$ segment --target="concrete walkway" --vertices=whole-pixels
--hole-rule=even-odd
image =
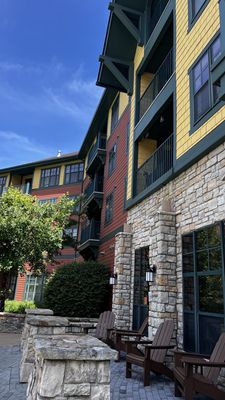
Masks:
[[[112,362],[111,371],[111,400],[173,400],[177,399],[173,396],[174,384],[166,378],[152,375],[151,386],[143,388],[143,372],[141,368],[134,368],[132,379],[125,379],[125,362],[122,361],[118,363]],[[19,349],[20,335],[6,334],[0,334],[0,400],[26,400],[26,384],[19,384],[19,365],[21,353]]]

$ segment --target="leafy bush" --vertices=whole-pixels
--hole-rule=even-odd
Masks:
[[[24,314],[26,308],[32,308],[32,309],[36,307],[34,303],[31,301],[22,301],[10,300],[6,300],[5,303],[4,311],[6,312],[13,313]]]
[[[56,315],[83,317],[98,317],[101,312],[107,308],[108,282],[109,277],[108,268],[101,264],[94,262],[85,262],[81,263],[76,263],[66,264],[57,270],[50,278],[46,285],[44,299],[45,297],[45,306],[53,310]]]

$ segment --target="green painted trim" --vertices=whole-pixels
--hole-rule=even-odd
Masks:
[[[173,177],[173,170],[171,169],[165,174],[150,186],[147,188],[141,193],[136,196],[132,199],[127,200],[126,205],[126,210],[130,209],[131,208],[137,204],[141,202],[148,197],[149,197],[154,193],[160,189],[161,187],[166,185]]]
[[[154,51],[157,44],[162,36],[164,32],[167,28],[170,22],[171,17],[173,16],[174,18],[174,24],[176,19],[175,14],[175,0],[170,0],[164,10],[158,22],[148,40],[145,46],[144,53],[144,57],[137,71],[137,74],[141,74],[146,67],[146,65],[153,52]]]
[[[121,5],[114,3],[109,3],[108,9],[117,17],[130,33],[134,38],[137,41],[138,45],[143,46],[143,41],[142,32],[140,28],[141,24],[140,21],[143,14],[139,12],[137,12],[130,8],[121,6]],[[139,17],[139,29],[136,27],[125,13],[126,11],[134,15]]]
[[[218,31],[210,40],[205,48],[203,49],[194,62],[188,69],[189,78],[190,92],[190,128],[189,135],[191,135],[197,130],[224,105],[222,102],[217,102],[213,105],[213,96],[212,89],[213,83],[212,76],[212,72],[211,72],[214,68],[214,63],[211,63],[211,54],[210,49],[213,43],[219,35],[221,33]],[[196,122],[194,119],[194,93],[193,86],[194,88],[193,75],[193,71],[195,67],[201,59],[208,51],[209,55],[209,77],[210,101],[211,106]],[[217,65],[216,61],[215,65]]]
[[[131,199],[127,200],[126,205],[126,209],[130,209],[151,195],[165,185],[170,181],[174,179],[183,172],[194,164],[221,144],[225,142],[225,121],[209,133],[206,137],[201,140],[195,145],[188,150],[185,154],[178,159],[176,161],[173,169],[169,171],[152,185],[144,191],[137,196]]]
[[[194,17],[192,14],[192,1],[194,0],[188,0],[188,32],[190,32],[190,31],[202,14],[208,5],[210,1],[211,0],[205,0],[204,4],[202,6],[198,12]]]
[[[133,83],[134,63],[132,62],[127,62],[123,60],[110,57],[108,56],[102,55],[99,57],[99,61],[105,65],[105,66],[112,74],[124,89],[126,91],[128,95],[132,95],[133,91]],[[128,76],[129,74],[128,81],[124,76],[116,66],[115,63],[127,66],[128,68]]]
[[[98,148],[95,154],[88,165],[87,166],[86,170],[86,174],[91,175],[92,175],[92,173],[96,171],[97,167],[96,164],[100,166],[104,165],[105,164],[106,156],[106,151],[107,150]]]
[[[83,159],[85,158],[94,140],[97,135],[96,131],[97,132],[101,131],[103,126],[106,121],[108,114],[108,112],[111,106],[117,95],[117,90],[113,89],[106,89],[104,92],[95,112],[94,116],[91,122],[87,132],[80,149],[79,153],[79,157]]]
[[[174,72],[166,84],[150,106],[149,108],[135,127],[134,130],[134,139],[135,141],[142,135],[154,118],[155,116],[163,106],[169,98],[170,97],[172,96],[176,89],[176,85],[175,72]]]
[[[123,225],[119,227],[114,230],[108,234],[104,236],[105,237],[100,240],[100,244],[102,244],[115,237],[115,235],[119,233],[124,231],[124,227]]]
[[[77,250],[80,252],[85,250],[86,248],[91,247],[95,247],[93,248],[99,247],[100,243],[100,240],[96,239],[89,239],[87,240],[78,246]]]
[[[83,203],[81,209],[82,210],[83,210],[88,207],[88,206],[92,201],[96,199],[101,201],[102,199],[103,201],[103,194],[105,193],[101,192],[94,191]],[[98,208],[102,208],[102,204],[101,207]]]

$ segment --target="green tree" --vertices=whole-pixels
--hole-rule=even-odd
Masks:
[[[63,230],[69,221],[71,213],[77,200],[71,200],[68,196],[63,195],[58,202],[41,204],[36,197],[21,193],[21,191],[15,188],[9,188],[0,198],[0,272],[11,272],[15,273],[23,271],[24,265],[28,263],[33,271],[44,270],[47,263],[54,261],[54,257],[62,247],[63,237]]]

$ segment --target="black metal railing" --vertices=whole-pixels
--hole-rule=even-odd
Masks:
[[[95,156],[96,156],[98,148],[99,149],[104,149],[105,151],[106,145],[106,137],[104,136],[98,136],[96,143],[92,146],[89,152],[88,157],[88,167]]]
[[[144,163],[137,171],[136,182],[136,194],[138,194],[148,187],[149,187],[167,172],[173,167],[173,134],[167,138],[148,159]]]
[[[81,232],[80,243],[83,243],[88,240],[99,240],[100,234],[100,221],[99,221],[92,219],[91,218],[88,225],[81,229]]]
[[[103,177],[95,176],[95,177],[88,185],[84,191],[85,200],[84,201],[88,199],[94,191],[95,192],[103,192]]]
[[[157,3],[157,4],[151,12],[150,19],[150,23],[149,38],[150,36],[158,22],[161,16],[162,15],[165,8],[169,1],[170,0],[158,0]]]
[[[154,77],[140,99],[139,104],[139,119],[143,116],[154,100],[159,93],[165,85],[171,76],[173,72],[173,47],[169,52],[160,66],[156,72]]]

